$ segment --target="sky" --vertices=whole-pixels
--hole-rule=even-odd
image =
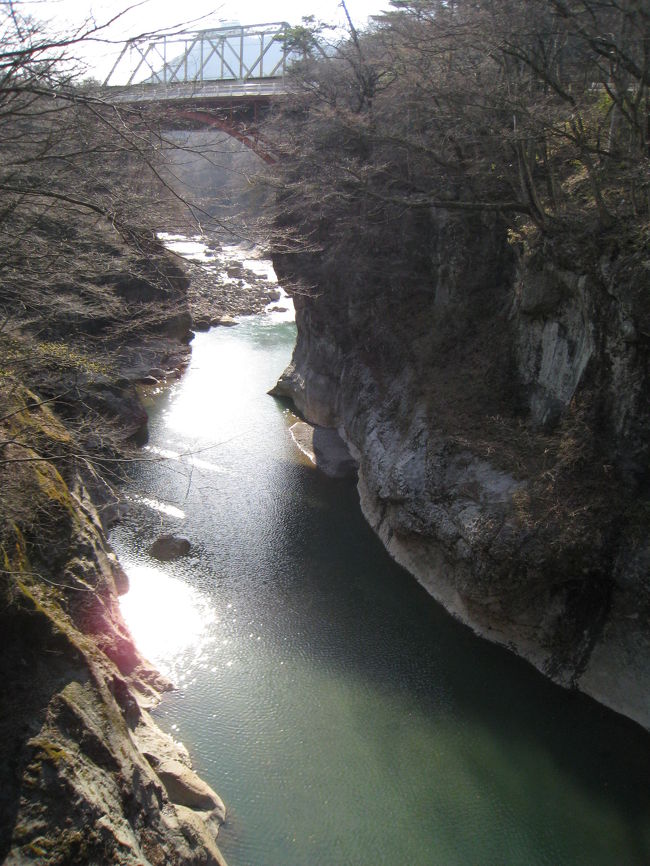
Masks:
[[[185,25],[192,29],[203,29],[219,26],[219,22],[249,24],[286,21],[292,24],[299,24],[303,16],[312,15],[321,20],[342,25],[345,19],[339,0],[239,0],[147,0],[129,5],[130,0],[37,0],[24,0],[17,5],[37,19],[47,22],[53,31],[62,32],[77,28],[92,15],[98,23],[104,23],[124,10],[122,17],[104,33],[114,42],[148,32]],[[116,49],[106,44],[96,44],[77,49],[76,53],[91,66],[90,73],[101,79],[110,69]],[[389,0],[346,0],[348,10],[356,27],[364,28],[369,16],[389,9]]]

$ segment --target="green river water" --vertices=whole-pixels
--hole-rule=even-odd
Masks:
[[[444,612],[385,552],[362,518],[354,482],[330,480],[314,471],[293,445],[289,432],[291,412],[266,394],[290,358],[296,326],[277,313],[196,336],[190,369],[172,388],[160,393],[150,411],[150,446],[128,489],[134,503],[132,516],[113,531],[111,539],[130,576],[132,588],[122,605],[141,650],[180,686],[155,711],[159,724],[188,746],[197,770],[228,804],[228,819],[218,840],[230,866],[561,866],[639,866],[650,863],[650,739],[640,728],[584,697],[560,690],[507,651],[479,639]],[[164,565],[146,557],[146,547],[163,530],[188,536],[193,554]]]

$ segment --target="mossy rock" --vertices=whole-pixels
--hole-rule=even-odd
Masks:
[[[29,745],[33,747],[36,751],[35,758],[38,761],[46,761],[57,767],[61,761],[69,759],[68,753],[63,747],[56,743],[41,737],[31,739]]]

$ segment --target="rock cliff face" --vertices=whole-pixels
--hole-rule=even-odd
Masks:
[[[648,374],[650,269],[642,254],[618,249],[615,240],[599,239],[573,250],[567,240],[539,242],[533,251],[508,245],[505,227],[490,217],[455,219],[435,211],[406,244],[405,259],[412,261],[400,277],[368,274],[322,254],[282,255],[274,259],[280,279],[310,287],[294,294],[299,335],[292,363],[276,387],[311,423],[338,428],[359,463],[359,490],[364,513],[389,550],[448,609],[482,635],[511,647],[561,684],[578,688],[649,727],[650,721],[650,548],[648,540]]]
[[[118,863],[123,864],[223,864],[214,840],[225,815],[222,801],[192,772],[186,750],[156,728],[146,710],[169,685],[139,656],[120,614],[116,595],[126,590],[128,581],[107,544],[96,511],[75,471],[66,481],[51,463],[37,460],[35,452],[16,449],[23,463],[2,465],[2,485],[17,485],[28,494],[3,538],[0,583],[0,626],[3,636],[0,670],[3,687],[3,708],[0,735],[0,856],[6,864]],[[31,410],[32,421],[44,435],[65,442],[69,434],[45,406]]]

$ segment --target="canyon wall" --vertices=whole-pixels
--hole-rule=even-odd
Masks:
[[[600,237],[574,244],[560,236],[532,242],[513,236],[499,219],[487,215],[454,217],[433,209],[426,220],[396,229],[403,263],[402,271],[373,269],[371,250],[348,262],[327,251],[274,256],[279,279],[293,285],[299,335],[292,362],[274,392],[291,398],[307,421],[339,430],[359,464],[359,492],[364,513],[392,556],[408,570],[452,613],[483,636],[512,648],[561,685],[580,689],[645,726],[650,726],[650,549],[648,538],[648,373],[650,269],[641,249],[620,249],[615,238]]]

